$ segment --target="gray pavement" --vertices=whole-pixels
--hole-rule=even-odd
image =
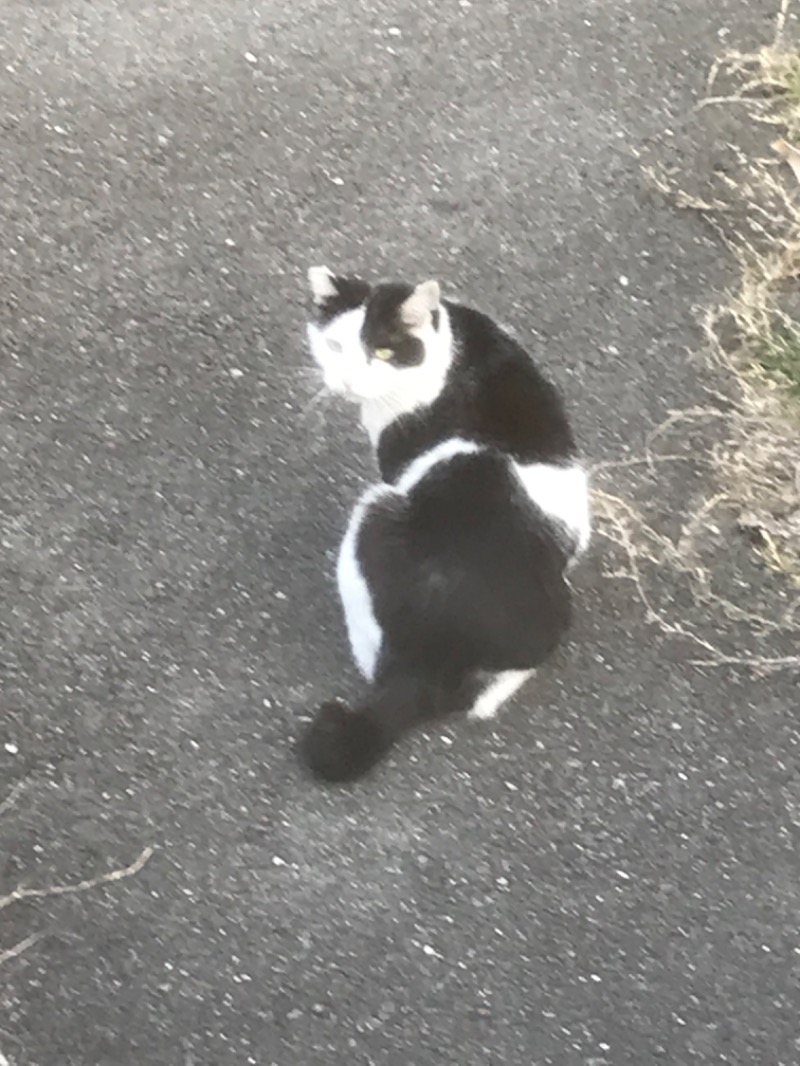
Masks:
[[[685,650],[647,623],[629,582],[605,575],[602,536],[577,579],[583,603],[571,643],[493,729],[465,725],[411,740],[376,775],[352,790],[321,790],[302,775],[291,750],[300,720],[318,700],[355,685],[332,583],[332,560],[348,507],[369,468],[365,446],[344,411],[315,408],[302,343],[305,265],[318,261],[421,279],[432,274],[525,333],[568,396],[591,459],[625,456],[671,408],[693,403],[721,383],[687,353],[698,341],[691,308],[725,283],[724,256],[699,218],[676,214],[646,190],[634,153],[693,138],[687,117],[722,41],[753,44],[770,36],[766,0],[511,0],[361,5],[354,0],[3,3],[0,8],[0,533],[0,799],[23,786],[0,816],[0,890],[78,882],[156,851],[137,875],[82,893],[16,902],[0,910],[0,954],[36,933],[42,938],[0,965],[0,1062],[23,1066],[324,1066],[784,1064],[800,1062],[800,890],[797,677],[690,668]],[[718,580],[736,583],[737,550],[729,544],[716,562]]]

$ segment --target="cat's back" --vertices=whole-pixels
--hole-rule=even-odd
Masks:
[[[569,462],[577,456],[577,447],[561,395],[555,386],[541,371],[521,343],[485,313],[459,304],[451,304],[448,309],[456,356],[451,384],[455,394],[460,394],[466,426],[471,436],[501,449],[518,462]]]
[[[436,467],[435,483],[443,486],[449,468],[454,472],[461,465],[447,462],[458,453],[479,451],[501,457],[530,501],[559,529],[569,530],[570,552],[582,552],[589,540],[588,488],[563,400],[555,385],[543,374],[521,344],[484,312],[446,300],[443,305],[452,336],[453,360],[443,390],[433,403],[422,407],[389,425],[379,441],[378,457],[384,481],[408,491],[412,484],[429,480],[426,473]]]
[[[575,547],[571,532],[542,511],[519,478],[511,460],[494,449],[452,437],[415,459],[393,486],[375,487],[368,492],[356,521],[358,566],[374,596],[377,614],[392,646],[414,661],[435,669],[444,662],[493,670],[518,669],[550,653],[570,622],[570,594],[562,576]]]
[[[378,443],[378,459],[383,479],[394,483],[412,461],[450,438],[466,439],[500,451],[519,464],[543,463],[569,465],[578,460],[576,443],[561,396],[552,382],[541,372],[523,346],[484,312],[458,303],[442,301],[452,339],[452,361],[443,388],[434,401],[404,415],[386,428]]]

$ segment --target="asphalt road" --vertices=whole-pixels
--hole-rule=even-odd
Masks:
[[[78,893],[16,901],[0,910],[0,963],[0,1062],[21,1066],[335,1066],[646,1066],[651,1063],[789,1066],[800,1061],[800,890],[797,677],[689,667],[682,648],[648,623],[630,582],[608,574],[602,535],[577,578],[583,604],[571,643],[493,728],[467,724],[407,742],[377,774],[352,790],[322,790],[302,775],[292,750],[299,723],[317,701],[354,685],[332,580],[333,557],[350,503],[370,468],[365,445],[344,411],[315,405],[303,347],[304,269],[313,261],[420,279],[431,275],[516,326],[567,392],[586,451],[594,461],[631,454],[665,413],[722,384],[695,359],[694,304],[726,283],[723,253],[699,218],[677,214],[647,191],[635,153],[694,136],[687,119],[710,61],[723,45],[766,41],[772,5],[764,0],[441,0],[440,4],[307,0],[4,2],[0,8],[0,635],[0,802],[21,786],[0,814],[0,890],[74,883],[130,864],[150,845],[155,853],[134,876]],[[737,584],[731,544],[715,560],[717,580]]]

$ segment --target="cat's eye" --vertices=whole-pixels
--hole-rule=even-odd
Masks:
[[[390,361],[394,354],[392,348],[374,348],[374,354],[376,358],[382,361]]]
[[[330,350],[337,354],[342,352],[342,344],[338,341],[332,339],[328,339],[327,343]]]

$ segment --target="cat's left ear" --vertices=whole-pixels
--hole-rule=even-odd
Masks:
[[[328,300],[336,296],[338,291],[333,273],[326,266],[314,266],[308,269],[307,275],[313,298],[316,305],[321,307]]]
[[[409,329],[420,329],[427,325],[433,313],[438,309],[440,302],[440,287],[437,281],[430,280],[419,284],[400,307],[401,320]]]

